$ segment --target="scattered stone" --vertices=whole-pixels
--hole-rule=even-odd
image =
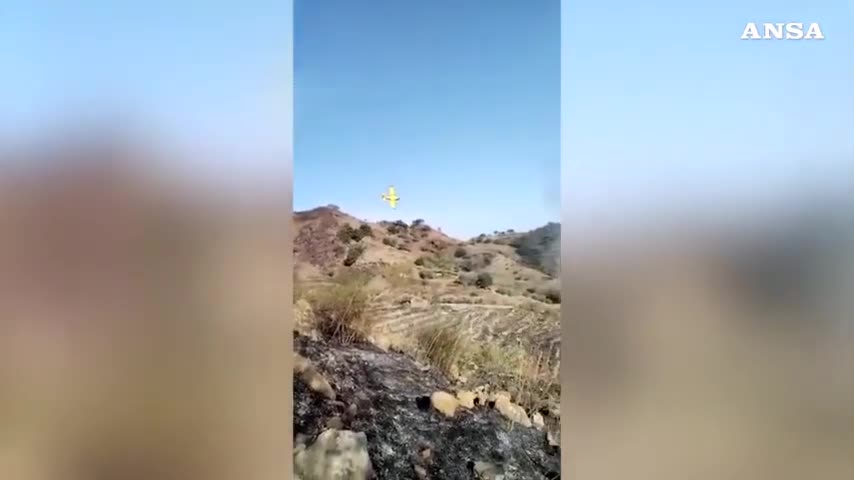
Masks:
[[[472,392],[468,391],[459,391],[456,396],[459,402],[459,405],[465,408],[470,409],[474,408],[475,404],[476,395]]]
[[[320,394],[331,400],[335,400],[336,395],[330,384],[316,369],[309,360],[295,353],[294,372],[302,382],[306,384],[311,390]]]
[[[310,441],[311,437],[308,435],[301,433],[297,433],[294,440],[294,445],[305,445]]]
[[[503,391],[499,391],[490,396],[490,400],[495,402],[498,403],[503,400],[506,400],[507,402],[511,402],[512,398],[511,394],[509,392]]]
[[[457,399],[449,393],[441,391],[436,391],[431,396],[431,406],[442,413],[447,417],[453,417],[459,404]]]
[[[352,403],[347,407],[345,411],[342,415],[342,420],[346,423],[350,423],[355,420],[358,412],[358,408],[356,404]]]
[[[419,465],[415,465],[414,470],[419,480],[425,480],[429,479],[428,473],[426,469],[423,467]]]
[[[384,351],[389,351],[391,346],[391,342],[389,338],[381,335],[373,335],[368,337],[368,341],[379,348]]]
[[[453,379],[457,379],[461,376],[460,375],[459,367],[455,363],[450,365],[448,372],[449,376]]]
[[[503,470],[499,467],[491,463],[479,461],[474,463],[473,469],[476,476],[479,480],[502,480],[505,478]]]
[[[533,426],[539,430],[543,430],[545,427],[545,422],[543,416],[538,412],[534,412],[531,417],[531,419]]]
[[[482,385],[474,389],[474,392],[476,396],[475,401],[475,405],[487,405],[490,399],[490,396],[488,392],[488,386]]]
[[[298,479],[303,480],[328,480],[332,479],[351,480],[367,480],[373,478],[373,470],[368,453],[367,437],[365,433],[330,429],[322,432],[311,446],[295,449],[295,472]]]
[[[553,432],[547,432],[546,439],[547,437],[547,442],[550,447],[559,447],[560,445],[559,437],[556,438],[552,433]]]
[[[337,416],[328,419],[326,423],[326,428],[330,429],[341,430],[344,428],[343,422],[341,418]]]
[[[504,416],[508,419],[514,422],[522,425],[526,427],[531,427],[532,425],[523,407],[514,404],[502,396],[495,404],[495,408]]]

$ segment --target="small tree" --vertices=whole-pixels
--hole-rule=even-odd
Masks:
[[[338,239],[343,242],[347,243],[354,239],[358,235],[356,230],[352,228],[349,224],[344,224],[339,230],[337,234]]]
[[[359,241],[362,238],[369,237],[373,237],[373,233],[372,229],[369,225],[365,224],[361,224],[358,230]]]
[[[349,267],[353,265],[358,259],[364,251],[364,246],[360,244],[357,244],[350,247],[344,260],[344,265]]]
[[[480,288],[486,288],[492,285],[493,281],[492,277],[489,273],[485,272],[481,272],[476,278],[475,285]]]
[[[550,302],[554,304],[561,304],[561,291],[555,288],[549,288],[544,294],[545,298]]]

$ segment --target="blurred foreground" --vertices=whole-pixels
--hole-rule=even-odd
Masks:
[[[283,181],[280,201],[231,195],[171,175],[157,166],[170,162],[111,137],[74,138],[0,152],[0,366],[0,478],[22,480],[283,478],[281,472],[290,472],[290,400],[286,365],[291,342],[286,320],[291,304],[288,225],[291,202]]]
[[[854,221],[852,196],[844,191],[830,201],[788,199],[754,216],[734,211],[718,224],[706,217],[694,222],[669,223],[665,218],[649,223],[649,227],[614,236],[592,248],[563,245],[564,316],[563,321],[563,431],[568,479],[802,479],[854,479]]]

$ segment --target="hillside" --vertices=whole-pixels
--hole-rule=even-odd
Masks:
[[[454,239],[422,221],[363,222],[332,205],[294,214],[294,275],[298,341],[294,344],[301,366],[295,373],[295,426],[298,474],[304,480],[330,475],[327,452],[340,449],[339,441],[358,446],[349,450],[351,464],[365,467],[347,478],[366,478],[370,471],[379,478],[501,478],[481,475],[502,472],[506,478],[559,478],[559,430],[560,298],[556,257],[549,249],[559,246],[559,225],[552,224],[528,233],[496,235],[468,241]],[[409,438],[433,454],[428,462],[413,456],[412,447],[401,448],[400,438]],[[360,401],[366,407],[384,405],[357,421]],[[446,442],[442,439],[453,433],[460,441]],[[512,425],[510,438],[505,421]]]
[[[481,235],[470,241],[470,243],[494,243],[511,246],[522,264],[542,271],[551,276],[558,276],[560,269],[560,243],[561,237],[560,224],[551,222],[539,228],[526,232],[516,232],[512,231],[496,232],[492,236]]]
[[[480,298],[480,303],[515,304],[526,299],[548,304],[559,303],[559,285],[556,273],[559,267],[559,224],[550,224],[528,233],[508,234],[484,241],[472,240],[466,242],[452,238],[419,220],[408,224],[402,221],[365,222],[343,212],[333,205],[294,213],[294,238],[295,272],[297,283],[314,282],[332,277],[346,268],[371,270],[388,280],[388,269],[381,273],[382,267],[398,266],[401,271],[393,273],[399,279],[420,279],[425,281],[414,283],[426,286],[431,294],[444,296],[467,295]],[[489,289],[457,288],[476,283],[477,274],[486,273],[493,278]]]

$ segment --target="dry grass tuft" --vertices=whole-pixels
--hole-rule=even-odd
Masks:
[[[560,380],[554,361],[544,352],[528,348],[520,343],[516,346],[482,345],[470,350],[464,361],[463,369],[467,374],[486,381],[496,389],[510,392],[515,402],[530,411],[539,410],[559,401],[560,395]]]
[[[449,375],[470,348],[465,338],[458,329],[450,328],[431,327],[417,333],[416,340],[419,355],[432,365]]]
[[[417,355],[434,367],[449,375],[456,371],[480,384],[487,383],[494,389],[510,392],[515,402],[530,412],[551,406],[559,401],[560,395],[559,375],[554,361],[544,352],[528,348],[521,343],[514,346],[493,344],[479,344],[471,342],[460,329],[435,327],[423,330],[417,335],[416,342]]]
[[[363,279],[356,277],[347,277],[327,286],[320,287],[304,294],[304,298],[308,301],[312,308],[315,329],[322,335],[328,338],[334,339],[346,344],[366,341],[372,330],[372,320],[365,315],[370,298],[366,291]]]

